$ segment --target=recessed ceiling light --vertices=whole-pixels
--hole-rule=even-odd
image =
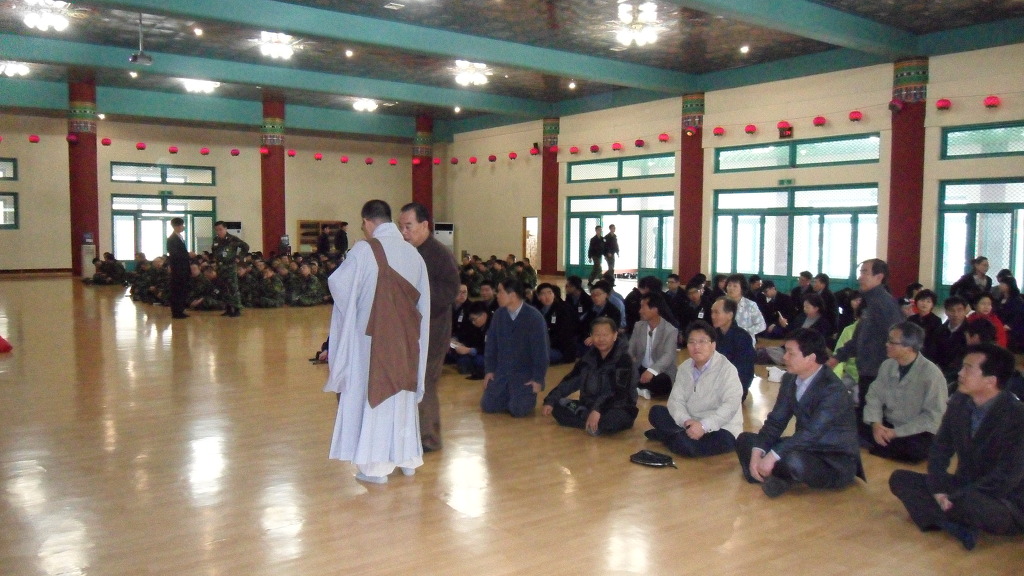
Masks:
[[[353,51],[349,49],[350,50],[345,50],[345,55],[348,59],[349,58],[353,57],[354,53]]]
[[[621,45],[617,45],[609,49],[611,51],[618,52],[625,51],[627,48]]]
[[[220,86],[220,82],[192,79],[188,79],[182,78],[181,81],[188,92],[195,93],[201,93],[210,94],[214,92],[216,88]]]
[[[576,81],[570,81],[569,85],[568,83],[568,88],[571,90],[575,90],[577,86],[578,85],[574,82]]]
[[[370,99],[362,98],[354,101],[352,105],[355,110],[361,112],[372,112],[377,109],[378,105],[377,101]]]
[[[739,48],[740,53],[745,54],[749,53],[750,49],[749,45],[744,45]]]
[[[395,10],[399,10],[404,9],[405,5],[400,3],[394,2],[390,2],[384,5],[385,10],[386,9]]]
[[[461,107],[457,106],[455,106],[453,110],[455,111],[453,112],[457,114],[461,112]]]
[[[138,73],[134,71],[130,71],[128,75],[132,78],[136,78],[138,77]]]
[[[202,36],[203,34],[203,29],[198,27],[195,27],[193,31],[196,36]]]
[[[102,120],[106,118],[105,114],[101,113],[100,112],[97,116],[98,119]]]

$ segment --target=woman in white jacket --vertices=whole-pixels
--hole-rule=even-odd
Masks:
[[[655,405],[649,411],[649,421],[654,428],[645,432],[647,439],[662,441],[672,452],[689,457],[709,456],[735,451],[735,438],[744,430],[741,403],[743,391],[736,369],[726,357],[716,351],[716,330],[704,321],[695,321],[688,326],[685,339],[690,357],[678,369],[675,382],[666,406]]]

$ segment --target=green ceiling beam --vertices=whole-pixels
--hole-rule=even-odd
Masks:
[[[981,24],[969,27],[928,34],[920,37],[919,42],[922,54],[931,56],[982,49],[1024,42],[1024,17]]]
[[[633,88],[676,93],[694,80],[693,75],[630,63],[435,29],[268,0],[90,0],[94,4],[194,19],[227,22],[243,26],[357,43],[438,56],[485,62],[489,65],[529,69],[554,75]],[[609,14],[609,20],[617,15]]]
[[[776,30],[845,48],[894,59],[918,54],[917,38],[911,33],[875,22],[869,19],[837,10],[806,0],[667,0],[672,4],[721,16],[747,24]]]
[[[208,95],[160,92],[110,87],[96,86],[97,111],[107,114],[109,118],[115,119],[119,116],[174,120],[201,123],[215,123],[259,127],[262,123],[262,104],[257,102],[224,98]]]
[[[835,49],[828,51],[800,56],[772,62],[705,74],[701,78],[701,91],[709,91],[727,89],[775,81],[784,80],[892,62],[886,57],[845,49]]]
[[[69,105],[69,89],[66,83],[53,82],[34,80],[27,78],[16,78],[0,77],[0,107],[45,109],[54,110],[67,110]]]
[[[532,118],[549,114],[550,105],[543,102],[471,91],[435,87],[301,70],[277,66],[261,65],[152,52],[153,65],[140,67],[127,61],[132,49],[5,34],[0,34],[0,44],[3,48],[5,58],[21,61],[50,63],[71,66],[137,71],[161,76],[191,78],[248,85],[257,84],[264,87],[288,88],[347,96],[355,96],[447,107],[457,103],[465,109]]]

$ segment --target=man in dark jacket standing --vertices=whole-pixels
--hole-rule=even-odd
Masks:
[[[348,223],[343,221],[336,232],[334,239],[335,250],[337,251],[336,257],[339,261],[344,259],[349,247],[349,242],[346,230]]]
[[[929,456],[927,474],[906,470],[893,471],[889,481],[891,491],[905,506],[912,520],[922,531],[941,529],[956,537],[968,551],[974,548],[979,530],[997,534],[1018,534],[1024,532],[1024,405],[1004,387],[1014,371],[1015,360],[1011,353],[992,344],[980,344],[968,347],[959,376],[958,392],[951,397]],[[949,466],[954,453],[957,458],[957,469],[950,475]]]
[[[402,207],[399,217],[399,227],[404,239],[415,247],[425,262],[430,286],[430,331],[423,399],[418,405],[423,452],[439,451],[442,446],[439,409],[438,386],[445,356],[450,347],[452,332],[451,313],[460,285],[459,271],[452,252],[431,234],[428,210],[421,204],[414,202]]]
[[[864,478],[855,416],[851,399],[842,382],[833,371],[823,365],[828,356],[825,339],[819,333],[806,329],[799,329],[786,339],[785,344],[786,375],[782,379],[776,403],[758,434],[746,432],[738,436],[736,449],[743,475],[751,483],[761,483],[764,493],[773,498],[782,494],[795,484],[801,483],[813,488],[837,489],[852,483],[856,477]],[[796,417],[796,430],[792,436],[781,437],[792,417]]]
[[[602,235],[602,230],[601,226],[595,226],[595,234],[590,240],[588,248],[587,257],[592,261],[592,268],[588,280],[588,284],[592,286],[595,281],[600,279],[602,275],[601,261],[605,253],[604,237]]]
[[[177,319],[189,318],[185,311],[187,302],[190,274],[190,257],[184,240],[182,236],[185,227],[183,218],[177,217],[170,220],[174,232],[167,238],[166,247],[169,255],[170,275],[170,292],[169,301],[172,312],[172,318]]]
[[[607,265],[608,272],[614,277],[614,267],[616,258],[619,253],[619,247],[616,234],[616,228],[614,224],[609,224],[609,233],[604,238],[604,255]]]

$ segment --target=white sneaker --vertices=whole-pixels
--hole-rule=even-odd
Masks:
[[[389,481],[387,476],[372,476],[366,475],[361,472],[357,472],[355,476],[356,479],[362,482],[377,484],[385,484]]]
[[[399,467],[403,475],[407,476],[411,476],[415,475],[416,471],[415,468],[409,467]]]
[[[652,396],[651,397],[651,393],[649,389],[642,388],[638,388],[638,396],[642,397],[642,398],[650,400]]]

